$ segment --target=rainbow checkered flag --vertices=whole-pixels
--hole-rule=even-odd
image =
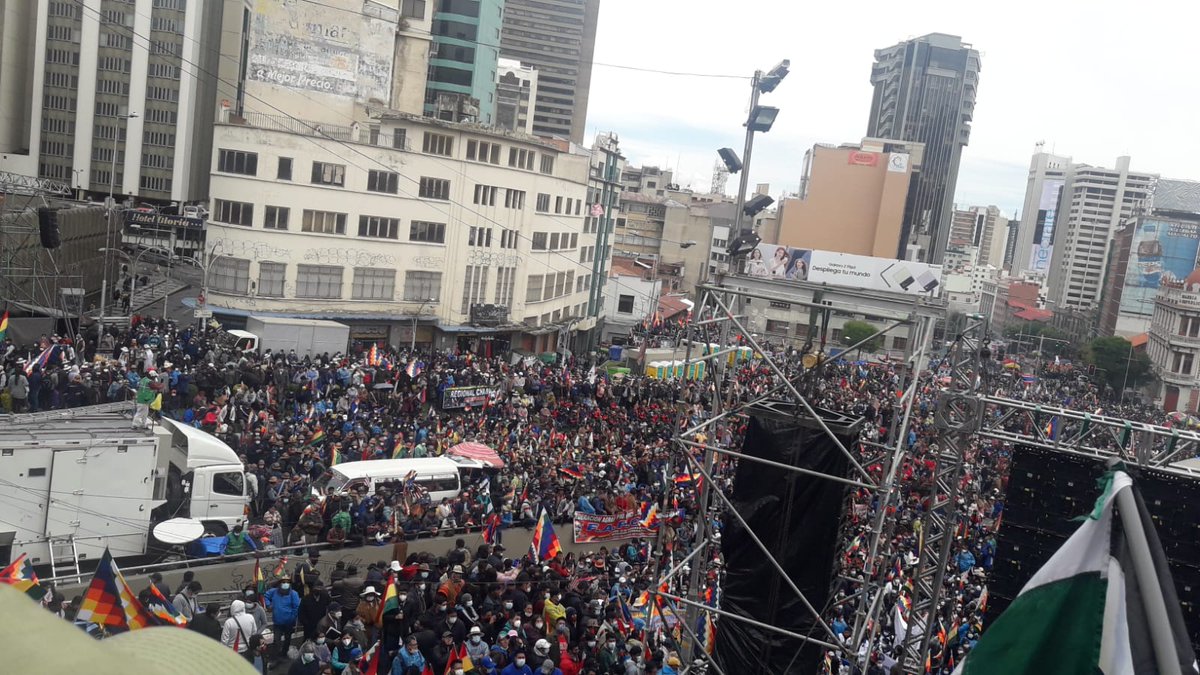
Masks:
[[[98,624],[111,628],[121,628],[132,630],[158,625],[158,621],[138,600],[136,595],[122,576],[107,547],[89,585],[85,592],[77,617],[78,621]]]
[[[148,602],[146,609],[158,619],[164,625],[186,626],[188,622],[186,617],[179,611],[172,604],[162,593],[155,584],[151,584],[149,590],[152,597]]]
[[[38,577],[34,571],[32,563],[28,560],[26,554],[23,553],[7,567],[0,571],[0,583],[10,585],[35,600],[40,601],[45,597],[46,593],[40,586]]]
[[[542,562],[552,560],[561,552],[561,545],[553,529],[550,516],[545,508],[543,508],[533,534],[531,545],[531,550],[534,562]]]

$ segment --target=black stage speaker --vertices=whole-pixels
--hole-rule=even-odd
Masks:
[[[1033,574],[1060,548],[1080,524],[1072,519],[1090,512],[1099,493],[1095,481],[1107,471],[1101,460],[1028,446],[1018,446],[1014,451],[994,564],[988,583],[989,598],[984,629],[1006,608]],[[1153,521],[1169,565],[1193,648],[1200,652],[1200,516],[1200,481],[1172,473],[1141,467],[1129,467]]]
[[[61,243],[60,238],[58,222],[58,210],[51,208],[38,208],[38,216],[41,245],[47,249],[54,249],[59,247]]]
[[[843,483],[742,459],[738,464],[731,496],[731,502],[818,612],[825,606],[831,585],[847,488]],[[721,609],[803,635],[829,639],[813,629],[812,617],[737,520],[726,513],[722,535],[722,549],[726,566]],[[752,413],[741,453],[845,478],[850,466],[847,457],[814,421],[755,409]],[[728,617],[720,620],[714,656],[726,673],[814,673],[822,649]],[[821,413],[845,447],[852,450],[861,420]]]

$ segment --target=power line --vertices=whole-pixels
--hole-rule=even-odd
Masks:
[[[301,125],[306,129],[324,139],[339,145],[364,158],[390,173],[395,173],[419,186],[419,180],[406,175],[364,153],[346,142],[320,132],[319,126],[294,116],[257,96],[248,92],[243,93],[274,111]],[[461,202],[451,199],[448,201],[469,213],[501,229],[513,232],[516,237],[533,243],[532,237],[526,236],[519,230],[511,230],[499,222],[473,209]],[[101,24],[107,24],[126,31],[131,36],[150,41],[147,37],[137,32],[132,28],[118,24],[105,18],[99,11],[86,6],[82,0],[72,0],[85,11],[91,11]],[[179,55],[180,61],[226,85],[237,88],[238,84],[221,78],[216,74]],[[454,220],[449,211],[439,208],[436,201],[421,200],[419,196],[407,191],[401,191],[403,195],[417,200],[432,207],[438,212],[446,216],[448,221]],[[557,250],[549,250],[541,252],[552,253],[589,272],[594,272],[594,269]],[[457,167],[453,167],[433,156],[429,156],[432,161],[446,166],[465,179],[465,173]],[[334,156],[361,170],[370,170],[334,152]],[[576,226],[543,213],[554,222],[565,227],[572,228]],[[320,149],[325,150],[312,136],[300,134],[307,140]],[[653,295],[628,288],[626,289],[649,300]],[[336,113],[333,109],[326,105],[321,105],[326,109]],[[192,38],[181,35],[185,39],[197,42]],[[225,58],[236,63],[231,56]],[[512,303],[516,304],[515,291]],[[351,124],[357,121],[350,117]],[[460,219],[458,224],[467,224]],[[137,14],[145,19],[145,15]],[[617,282],[618,288],[623,287]]]

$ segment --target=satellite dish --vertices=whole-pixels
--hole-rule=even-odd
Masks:
[[[160,523],[153,528],[153,536],[162,543],[176,545],[189,543],[203,536],[205,529],[204,524],[199,520],[187,518],[175,518]]]

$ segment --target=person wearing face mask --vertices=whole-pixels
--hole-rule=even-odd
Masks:
[[[331,631],[335,634],[340,634],[343,623],[342,619],[343,611],[340,605],[336,603],[332,603],[319,621],[316,628],[316,637],[320,638],[329,636]]]
[[[479,626],[475,626],[470,629],[466,643],[466,648],[468,655],[474,663],[479,663],[481,659],[489,654],[490,646],[483,638],[482,630]]]
[[[534,675],[534,671],[526,662],[526,653],[524,649],[518,649],[514,655],[513,661],[501,671],[501,675]]]
[[[622,665],[622,661],[615,636],[609,634],[608,638],[598,656],[598,661],[601,673],[616,674],[623,673],[624,669]]]
[[[348,633],[344,633],[338,640],[331,651],[331,664],[335,672],[339,673],[343,672],[348,664],[354,660],[352,654],[358,646],[353,636]]]
[[[563,651],[559,666],[563,675],[580,675],[585,665],[583,656],[580,647],[577,645]]]
[[[445,621],[442,630],[446,630],[452,633],[455,643],[459,644],[466,640],[467,634],[469,628],[459,615],[455,607],[451,606],[447,608]]]
[[[261,598],[253,586],[244,590],[243,600],[246,613],[254,619],[258,631],[263,630],[269,625],[266,612],[261,602]]]
[[[223,625],[221,637],[222,644],[233,649],[239,654],[252,660],[254,656],[249,647],[249,638],[257,632],[257,626],[253,618],[247,613],[245,603],[240,600],[234,600],[230,607],[230,615]]]
[[[396,674],[404,674],[411,671],[420,673],[424,671],[426,667],[426,661],[424,656],[419,649],[417,640],[413,637],[409,637],[404,646],[397,654],[393,661],[391,673]]]
[[[334,604],[331,597],[320,579],[314,579],[311,583],[308,594],[301,599],[298,621],[304,627],[304,640],[312,640],[317,633],[317,626],[329,607]]]
[[[445,673],[450,660],[454,657],[456,649],[453,634],[449,631],[445,631],[441,633],[441,640],[435,647],[432,652],[430,660],[431,665],[435,673]]]
[[[265,605],[271,610],[275,640],[280,650],[280,657],[285,659],[297,622],[301,601],[299,594],[291,588],[290,580],[285,579],[277,586],[269,590],[264,597]]]
[[[460,603],[456,608],[460,621],[464,622],[468,628],[472,626],[477,626],[480,622],[480,617],[478,610],[475,606],[473,597],[471,593],[463,593],[460,597]]]
[[[299,658],[293,662],[288,671],[288,675],[316,675],[320,672],[321,664],[317,658],[315,648],[312,644],[306,642],[300,649]]]
[[[318,663],[323,666],[329,664],[331,659],[330,638],[323,634],[317,636],[312,643]],[[331,639],[336,640],[336,635]]]
[[[562,670],[555,666],[555,661],[550,659],[545,659],[537,672],[540,675],[564,675]]]
[[[545,625],[544,618],[540,615],[533,615],[531,606],[526,606],[527,611],[522,618],[522,633],[527,644],[534,644],[545,637],[544,629]]]

